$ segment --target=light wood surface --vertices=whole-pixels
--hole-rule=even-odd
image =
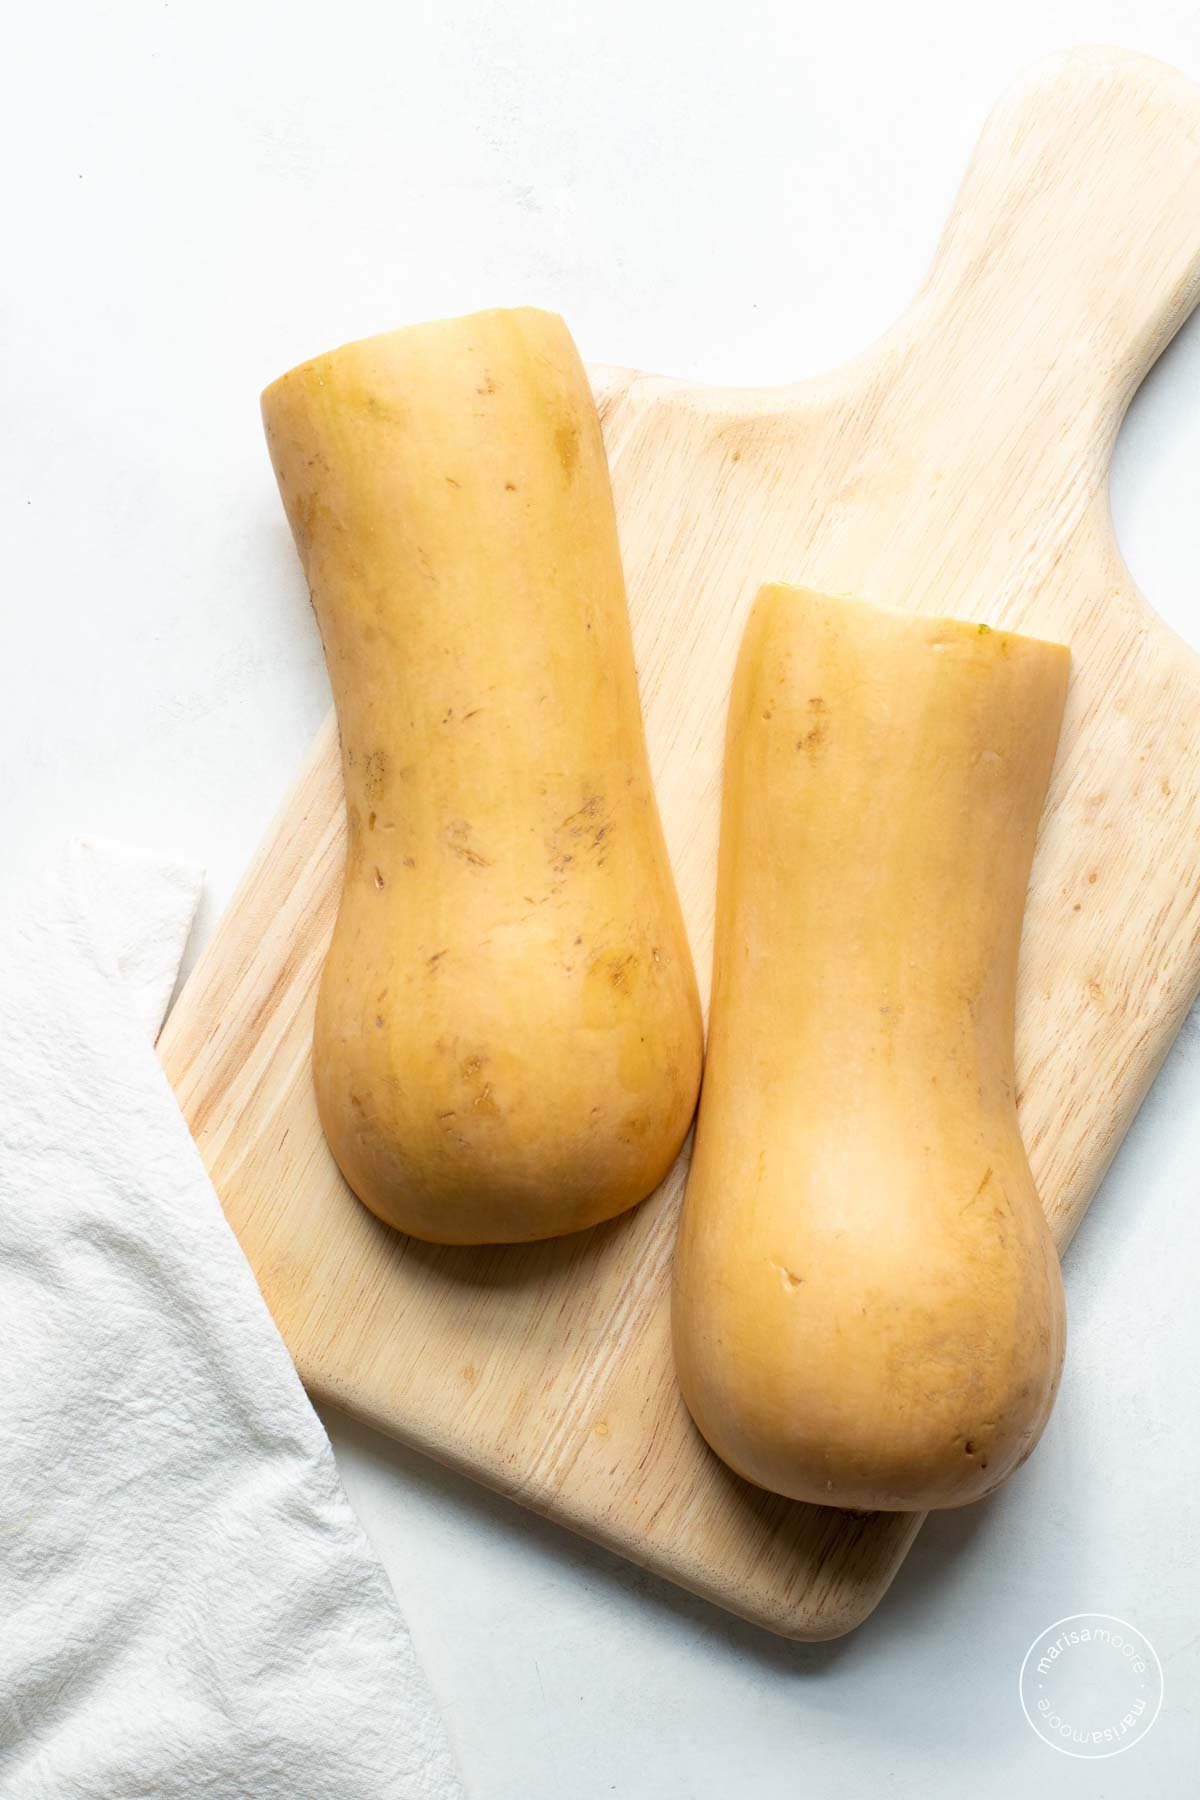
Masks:
[[[730,675],[747,608],[762,580],[781,579],[1049,636],[1073,646],[1067,719],[1036,858],[1022,947],[1018,1043],[1021,1124],[1058,1244],[1069,1240],[1200,982],[1200,659],[1151,613],[1124,568],[1110,529],[1106,477],[1115,432],[1135,386],[1196,301],[1200,276],[1200,91],[1166,67],[1118,51],[1086,50],[1037,67],[989,120],[926,285],[900,323],[862,359],[815,383],[752,392],[712,389],[607,369],[594,372],[615,486],[652,765],[701,981],[708,985],[722,740]],[[433,1249],[385,1229],[344,1188],[319,1134],[308,1069],[314,988],[335,909],[343,848],[341,784],[331,721],[165,1028],[160,1053],[223,1202],[308,1387],[380,1428],[748,1618],[791,1637],[828,1638],[862,1621],[883,1594],[921,1522],[915,1515],[851,1515],[782,1501],[740,1483],[702,1445],[677,1397],[668,1346],[668,1275],[683,1166],[636,1212],[578,1238],[500,1250]]]

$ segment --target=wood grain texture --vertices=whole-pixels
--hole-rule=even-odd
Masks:
[[[1068,712],[1035,863],[1022,948],[1017,1056],[1022,1130],[1059,1246],[1067,1243],[1200,983],[1200,660],[1148,609],[1125,570],[1110,529],[1106,477],[1116,430],[1135,386],[1195,303],[1200,285],[1200,91],[1168,68],[1121,52],[1089,49],[1040,65],[1006,98],[988,123],[927,282],[900,323],[862,359],[814,383],[748,393],[605,370],[594,374],[616,493],[651,758],[698,969],[708,987],[723,728],[732,666],[750,601],[763,580],[780,579],[1061,639],[1074,649]],[[851,1515],[782,1501],[739,1482],[702,1445],[677,1397],[667,1339],[669,1267],[683,1163],[643,1208],[579,1238],[498,1250],[437,1249],[391,1234],[345,1190],[318,1131],[308,1065],[315,984],[336,906],[343,847],[341,782],[331,721],[159,1040],[162,1057],[222,1200],[308,1388],[390,1433],[748,1618],[789,1636],[821,1639],[850,1629],[878,1603],[921,1522],[915,1515]]]

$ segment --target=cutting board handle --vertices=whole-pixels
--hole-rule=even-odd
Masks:
[[[1002,392],[1011,405],[1014,383],[1021,385],[1027,416],[1092,417],[1098,454],[1107,462],[1125,407],[1146,372],[1200,298],[1200,89],[1176,70],[1142,55],[1108,47],[1069,51],[1035,66],[999,103],[984,129],[925,287],[908,319],[916,339],[936,344],[940,360],[953,341],[963,380],[954,384],[956,405],[967,387],[981,399]]]

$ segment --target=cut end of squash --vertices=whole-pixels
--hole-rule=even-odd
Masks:
[[[556,313],[533,307],[487,308],[470,314],[421,322],[349,341],[335,349],[303,361],[267,385],[260,398],[265,418],[286,387],[306,383],[319,387],[343,364],[352,364],[359,369],[413,356],[445,357],[448,352],[457,356],[471,347],[472,327],[477,327],[479,336],[492,341],[509,333],[519,338],[548,331],[572,341],[564,320]]]
[[[1012,632],[979,620],[924,613],[918,608],[897,607],[843,593],[822,591],[803,585],[772,581],[759,588],[755,605],[762,608],[803,606],[850,615],[859,613],[865,621],[871,617],[894,622],[897,628],[910,627],[917,642],[923,637],[932,649],[976,651],[982,655],[1002,657],[1011,653],[1014,646],[1036,646],[1041,653],[1053,653],[1069,665],[1070,647],[1058,641]]]

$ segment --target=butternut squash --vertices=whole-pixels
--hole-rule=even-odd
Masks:
[[[754,1484],[797,1499],[856,1509],[930,1509],[970,1502],[994,1487],[1032,1450],[1052,1407],[1064,1351],[1064,1305],[1058,1262],[1022,1146],[1013,1094],[1014,995],[1025,890],[1065,700],[1068,654],[1061,646],[776,585],[759,593],[739,656],[728,726],[708,1062],[674,1271],[673,1338],[681,1391],[702,1434],[727,1464]]]
[[[342,899],[319,991],[313,1050],[316,1095],[325,1136],[351,1188],[381,1220],[424,1239],[455,1244],[531,1240],[588,1226],[640,1202],[668,1172],[691,1122],[700,1077],[701,1021],[695,978],[652,788],[605,454],[588,379],[562,320],[535,310],[511,310],[419,326],[358,342],[300,366],[267,389],[262,406],[271,455],[320,626],[340,725],[349,831]]]

